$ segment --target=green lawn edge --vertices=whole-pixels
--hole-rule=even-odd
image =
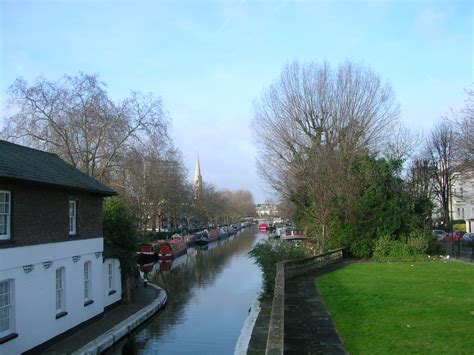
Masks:
[[[474,352],[474,302],[474,266],[466,263],[437,261],[433,262],[391,263],[364,262],[352,263],[341,269],[316,278],[316,284],[347,349],[352,354],[394,354],[417,353],[429,354],[452,353],[460,354]]]

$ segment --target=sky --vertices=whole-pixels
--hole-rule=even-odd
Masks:
[[[76,75],[79,71],[96,74],[107,84],[109,95],[117,100],[127,97],[131,91],[151,92],[162,98],[165,109],[172,120],[172,135],[175,145],[181,150],[191,181],[197,156],[200,160],[203,179],[221,189],[249,189],[258,203],[274,196],[258,176],[255,159],[257,153],[250,125],[254,114],[253,103],[279,75],[284,64],[294,60],[305,62],[325,60],[336,66],[347,59],[369,66],[393,87],[401,108],[401,119],[413,130],[428,132],[449,110],[461,107],[466,97],[465,92],[473,83],[474,32],[473,1],[398,1],[382,0],[360,1],[175,1],[67,0],[47,1],[0,0],[0,104],[5,102],[7,89],[17,77],[22,77],[31,83],[40,75],[55,81],[65,74]],[[5,105],[1,104],[1,118],[5,116]]]

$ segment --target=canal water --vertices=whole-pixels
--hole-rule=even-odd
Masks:
[[[160,264],[160,269],[150,274],[151,281],[165,289],[168,295],[168,301],[165,308],[152,318],[135,336],[128,351],[139,354],[166,354],[181,353],[208,354],[232,354],[249,311],[250,306],[262,290],[262,276],[260,270],[247,255],[255,243],[265,237],[256,233],[256,228],[243,230],[236,235],[201,247],[188,248],[187,254],[176,259],[171,263]]]

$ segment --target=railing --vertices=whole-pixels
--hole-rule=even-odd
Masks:
[[[343,249],[338,249],[311,257],[281,262],[276,265],[277,269],[276,273],[274,293],[266,347],[266,354],[283,354],[284,348],[284,326],[285,294],[285,280],[297,276],[301,275],[311,270],[323,267],[327,265],[335,262],[343,258]]]
[[[468,242],[461,240],[454,240],[440,240],[439,244],[446,254],[453,258],[467,261],[474,262],[474,242]]]

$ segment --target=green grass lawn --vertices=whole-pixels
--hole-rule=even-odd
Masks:
[[[455,262],[383,263],[368,262],[352,264],[344,268],[317,278],[316,283],[347,349],[352,354],[403,354],[408,353],[441,354],[449,353],[464,354],[474,354],[474,309],[474,265]]]

